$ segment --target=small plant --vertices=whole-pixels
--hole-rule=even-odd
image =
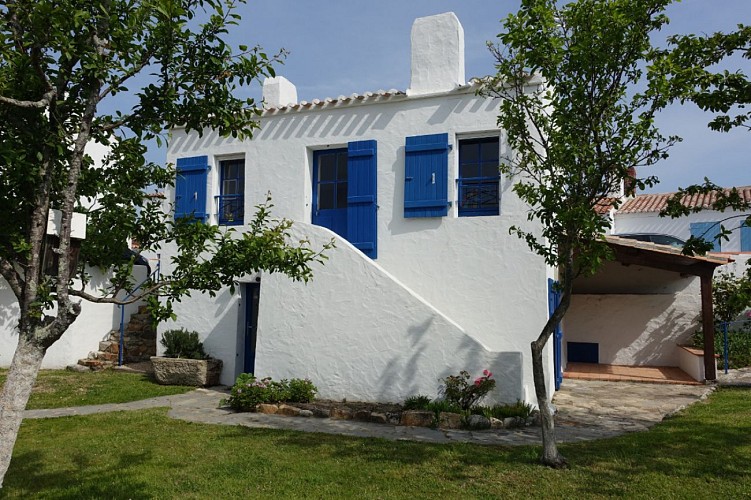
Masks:
[[[426,410],[431,402],[431,397],[424,395],[417,395],[406,398],[402,406],[404,410]]]
[[[292,402],[307,403],[313,400],[317,393],[317,387],[307,378],[305,379],[291,379],[288,383],[288,394],[287,401]]]
[[[510,417],[518,417],[524,419],[528,418],[532,413],[533,409],[532,405],[518,399],[514,404],[499,404],[491,406],[478,406],[473,409],[473,413],[482,415],[488,418],[504,419]]]
[[[164,332],[160,344],[165,347],[165,357],[176,358],[199,359],[205,359],[208,357],[204,351],[202,342],[199,339],[198,333],[194,331],[188,331],[184,329],[172,329]]]
[[[483,370],[483,375],[470,383],[470,374],[464,370],[458,375],[447,376],[444,380],[444,386],[442,390],[443,398],[446,401],[457,406],[463,410],[468,411],[490,392],[496,386],[496,381],[492,379],[492,373],[487,370]]]
[[[232,408],[241,411],[254,411],[257,405],[263,403],[272,404],[282,402],[310,402],[315,396],[317,389],[309,379],[297,379],[274,381],[269,377],[259,379],[252,374],[240,374],[231,390],[230,397],[226,402]]]

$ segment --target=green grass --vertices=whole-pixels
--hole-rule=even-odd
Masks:
[[[173,386],[161,386],[147,375],[110,370],[82,373],[63,370],[41,370],[26,409],[58,408],[63,407],[127,402],[159,396],[185,393],[193,387]],[[0,384],[5,382],[7,370],[0,370]]]
[[[168,419],[165,409],[24,421],[2,495],[11,498],[420,498],[737,498],[748,497],[751,485],[751,390],[725,389],[647,432],[627,435],[612,439],[561,446],[572,466],[566,470],[552,470],[536,465],[537,447],[487,447],[463,444],[437,445],[303,433],[187,423]]]

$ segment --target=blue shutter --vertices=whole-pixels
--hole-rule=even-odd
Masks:
[[[447,180],[448,174],[448,133],[421,136],[407,137],[405,149],[405,175],[404,214],[405,218],[414,217],[435,217],[446,216],[448,212]]]
[[[741,225],[740,232],[741,246],[740,251],[745,252],[751,252],[751,226],[748,221],[744,221]]]
[[[373,259],[377,258],[377,147],[375,140],[350,142],[348,146],[348,173],[347,220],[347,238],[352,244],[366,255]]]
[[[207,174],[209,169],[207,156],[177,158],[177,176],[175,186],[175,219],[189,217],[204,221],[207,216],[206,210],[207,196]]]
[[[721,248],[721,243],[717,238],[720,233],[720,226],[719,222],[695,222],[690,224],[690,232],[693,237],[702,239],[714,245],[711,251],[719,252]]]

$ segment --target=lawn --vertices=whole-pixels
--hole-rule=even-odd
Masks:
[[[699,403],[650,430],[613,439],[565,445],[561,448],[572,464],[568,470],[551,470],[536,465],[537,447],[488,447],[462,444],[440,445],[353,438],[316,434],[187,423],[168,419],[165,409],[24,421],[2,495],[12,498],[295,498],[595,498],[600,497],[659,498],[747,498],[751,488],[751,390],[725,389],[714,393],[707,403]]]
[[[194,388],[179,386],[164,386],[157,384],[149,375],[111,370],[106,370],[95,372],[75,372],[64,370],[41,370],[26,409],[57,408],[62,407],[126,402],[160,396],[184,393]],[[0,370],[0,384],[5,382],[7,370]]]

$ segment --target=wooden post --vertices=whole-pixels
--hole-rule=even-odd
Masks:
[[[712,271],[708,273],[704,273],[700,275],[701,285],[702,311],[702,322],[704,338],[704,355],[705,377],[706,381],[712,381],[716,380],[716,371],[714,351],[714,339],[715,337],[713,313],[712,290]]]

